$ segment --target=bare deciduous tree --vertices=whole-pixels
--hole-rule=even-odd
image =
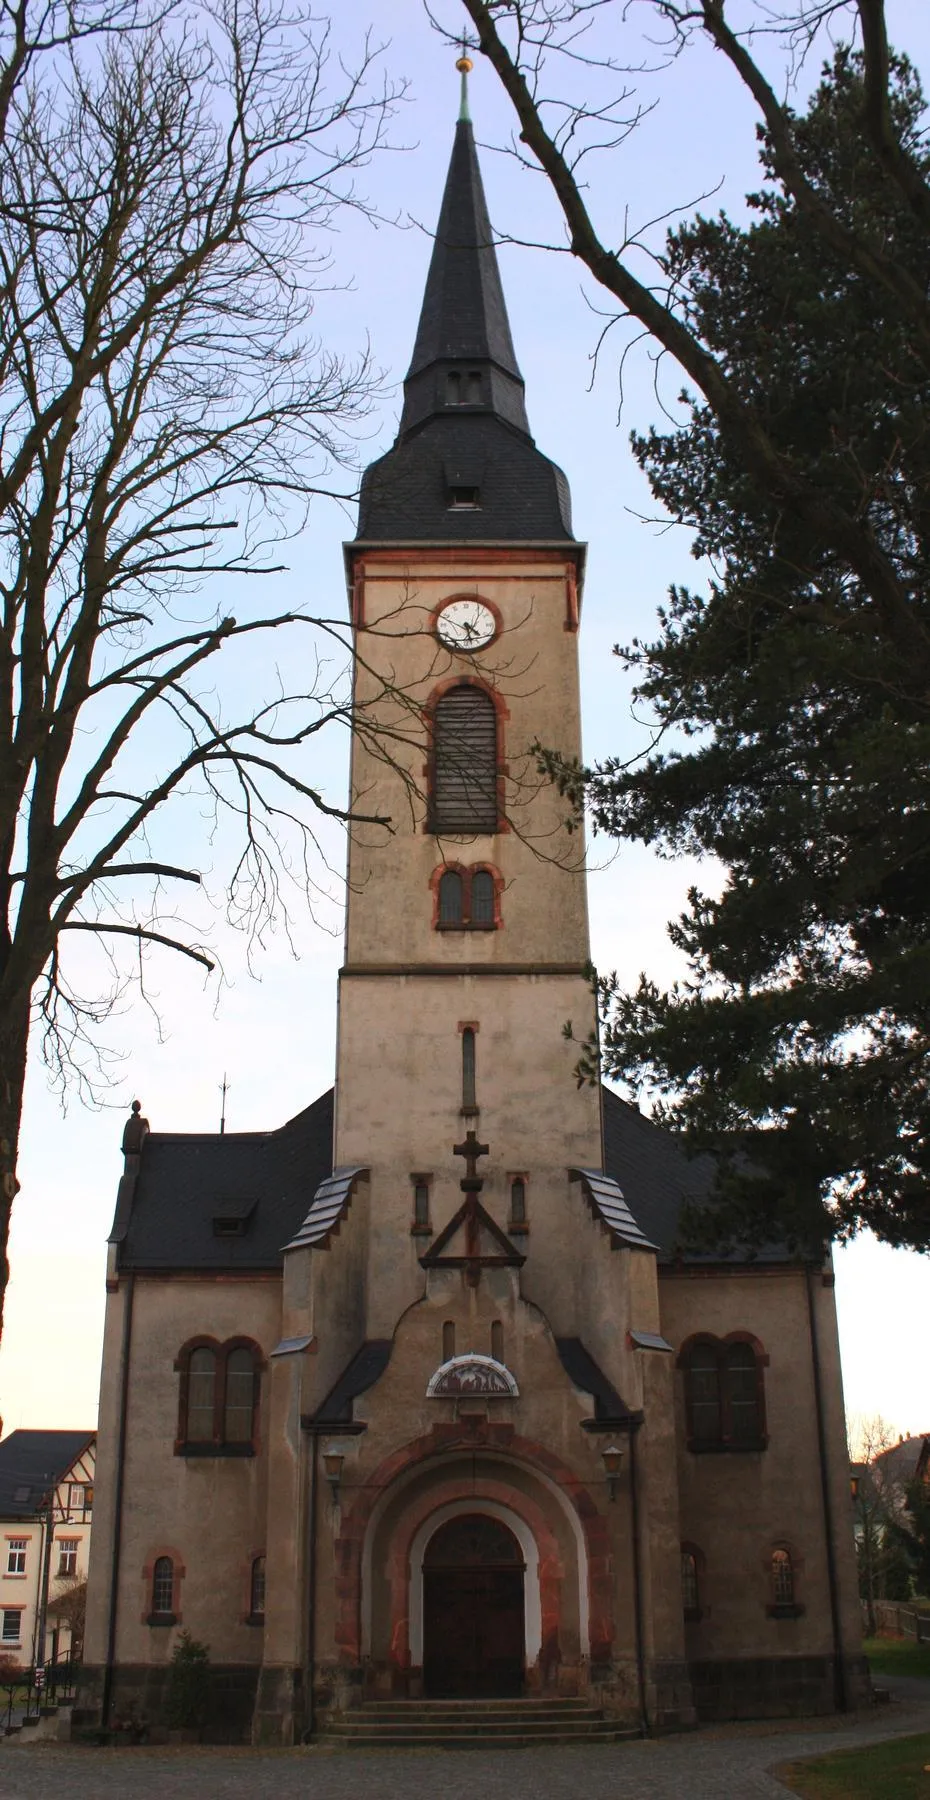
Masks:
[[[328,230],[343,206],[359,206],[353,175],[381,142],[394,93],[375,78],[373,46],[364,44],[354,73],[330,53],[326,23],[270,0],[219,0],[207,7],[114,0],[14,0],[0,10],[0,1088],[0,1247],[7,1245],[31,1011],[43,1013],[52,1062],[66,1056],[69,1036],[106,1010],[108,995],[82,1002],[68,980],[63,949],[76,932],[133,952],[164,945],[209,968],[211,957],[163,898],[168,883],[200,881],[200,871],[160,854],[151,834],[167,802],[193,792],[242,832],[229,896],[240,921],[259,931],[280,902],[280,835],[295,836],[309,868],[314,816],[347,816],[314,785],[307,749],[327,724],[349,722],[342,625],[326,616],[252,609],[240,620],[190,598],[208,578],[270,572],[275,541],[299,528],[312,495],[330,490],[372,389],[367,356],[348,364],[315,341],[309,326]],[[279,660],[290,673],[271,696],[249,697],[248,645],[291,630]],[[237,670],[238,710],[227,712],[216,696],[214,666]]]

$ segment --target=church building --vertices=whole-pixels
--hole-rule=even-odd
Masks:
[[[210,1647],[208,1738],[289,1746],[320,1733],[357,1742],[428,1742],[479,1729],[506,1741],[669,1731],[702,1721],[850,1708],[865,1694],[833,1277],[773,1247],[750,1259],[690,1254],[679,1242],[680,1209],[710,1192],[715,1169],[605,1087],[576,1084],[577,1043],[595,1030],[582,847],[532,752],[535,742],[581,756],[578,655],[585,547],[573,536],[568,481],[532,438],[467,109],[455,137],[395,445],[364,475],[356,539],[346,546],[358,716],[350,788],[358,813],[391,820],[352,826],[335,1086],[282,1126],[227,1135],[148,1130],[137,1103],[124,1135],[125,1164],[110,1242],[84,1679],[76,1723],[162,1719],[172,1654],[183,1631]]]

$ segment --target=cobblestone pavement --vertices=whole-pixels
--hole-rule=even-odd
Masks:
[[[7,1745],[0,1749],[0,1800],[53,1800],[62,1793],[79,1791],[87,1800],[366,1800],[531,1800],[579,1800],[684,1800],[785,1800],[786,1790],[769,1772],[775,1765],[804,1756],[930,1729],[930,1683],[908,1682],[889,1708],[861,1719],[811,1722],[805,1726],[765,1724],[724,1728],[672,1739],[607,1746],[536,1749],[493,1754],[480,1751],[350,1752],[310,1748],[288,1752],[210,1749],[95,1750],[62,1745]]]

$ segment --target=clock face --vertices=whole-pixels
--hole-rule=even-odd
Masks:
[[[488,607],[477,599],[461,598],[452,601],[442,609],[437,621],[436,627],[439,638],[446,647],[458,651],[473,651],[481,649],[491,642],[496,633],[497,623],[494,615]]]

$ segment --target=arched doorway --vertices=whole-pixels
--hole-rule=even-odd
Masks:
[[[432,1535],[424,1554],[424,1687],[430,1697],[506,1697],[522,1693],[524,1673],[524,1564],[518,1540],[502,1521],[486,1514],[472,1513],[451,1518]]]

